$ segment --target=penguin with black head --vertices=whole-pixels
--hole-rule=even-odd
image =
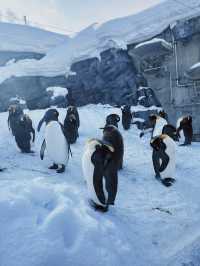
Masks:
[[[121,108],[122,112],[122,125],[125,131],[126,130],[130,129],[130,128],[132,120],[131,106],[126,105]]]
[[[168,115],[164,110],[160,110],[158,114],[159,114],[159,116],[163,118],[167,121],[168,121]]]
[[[179,137],[177,133],[176,127],[172,126],[174,125],[169,124],[167,125],[166,125],[163,127],[162,134],[168,135],[170,137],[175,141],[179,141]]]
[[[174,177],[175,175],[175,153],[176,145],[173,139],[167,135],[162,134],[162,135],[154,137],[151,141],[150,144],[153,149],[152,160],[155,173],[155,178],[160,181],[163,185],[167,186],[171,186],[175,181]]]
[[[119,130],[115,126],[111,125],[108,125],[103,128],[100,129],[103,129],[103,141],[106,142],[110,143],[114,148],[113,156],[119,170],[121,170],[123,167],[124,146],[124,143],[123,138]]]
[[[182,146],[191,145],[193,136],[193,131],[192,120],[192,116],[188,115],[189,116],[185,116],[178,119],[177,124],[177,133],[180,138],[180,133],[183,129],[183,135],[184,133],[185,140],[183,144],[180,145]]]
[[[79,136],[78,130],[80,125],[80,121],[78,111],[76,107],[74,106],[69,106],[67,110],[67,113],[64,122],[64,127],[66,138],[67,136],[68,143],[72,144],[76,142],[76,141]]]
[[[99,211],[104,212],[108,211],[109,205],[114,205],[117,192],[118,184],[118,168],[115,160],[114,153],[114,148],[111,143],[96,139],[90,139],[87,143],[85,149],[82,159],[82,166],[84,177],[86,181],[88,189],[90,200],[91,205],[94,209]]]
[[[57,170],[57,173],[63,173],[68,162],[69,158],[70,147],[68,143],[67,139],[65,135],[63,125],[58,121],[59,113],[56,109],[49,109],[45,114],[43,118],[40,121],[38,125],[38,131],[39,133],[41,127],[44,122],[46,123],[45,134],[45,138],[41,147],[40,156],[41,160],[43,160],[44,156],[44,152],[46,148],[47,152],[49,158],[53,161],[53,165],[48,168]]]
[[[118,124],[120,120],[120,116],[116,114],[111,114],[107,116],[106,119],[106,126],[111,125],[112,125],[118,128]]]
[[[8,126],[9,130],[11,130],[13,135],[15,138],[16,143],[21,152],[26,153],[34,153],[31,149],[31,139],[33,143],[35,140],[35,130],[33,127],[32,121],[30,117],[26,114],[24,114],[23,109],[19,106],[17,105],[13,105],[9,107]]]
[[[76,106],[72,106],[72,105],[68,107],[67,111],[67,115],[66,116],[73,114],[74,115],[76,119],[77,127],[78,129],[80,126],[80,119],[77,107]]]

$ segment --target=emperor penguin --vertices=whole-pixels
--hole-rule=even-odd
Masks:
[[[69,157],[70,147],[67,141],[67,139],[64,132],[63,126],[58,120],[59,112],[55,109],[49,109],[45,114],[43,118],[40,121],[38,125],[38,131],[39,133],[41,127],[44,122],[46,123],[45,134],[45,138],[41,147],[40,156],[41,160],[43,160],[44,156],[44,152],[46,148],[47,152],[47,153],[49,157],[52,161],[53,165],[48,168],[57,170],[57,173],[63,173],[65,170],[66,164],[68,163]]]
[[[151,141],[150,143],[153,150],[152,158],[155,174],[156,179],[160,180],[165,186],[171,186],[172,184],[175,180],[174,178],[175,174],[175,156],[176,144],[174,140],[170,137],[167,135],[162,134],[162,135],[154,137]]]
[[[115,200],[117,192],[118,182],[118,169],[117,165],[113,156],[114,151],[114,147],[108,142],[102,140],[94,139],[90,139],[87,143],[85,149],[82,159],[82,166],[84,177],[86,181],[90,200],[91,205],[97,210],[104,212],[108,211],[109,205],[114,205]]]

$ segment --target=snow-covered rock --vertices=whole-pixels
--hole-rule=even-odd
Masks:
[[[61,96],[65,97],[68,93],[68,92],[67,88],[61,87],[49,87],[45,90],[48,92],[51,92],[52,94],[51,98],[54,99],[57,97]]]

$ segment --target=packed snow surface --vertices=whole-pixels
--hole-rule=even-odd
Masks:
[[[75,266],[167,266],[200,265],[200,232],[199,228],[200,212],[200,185],[199,180],[200,144],[194,143],[189,147],[177,147],[177,165],[176,176],[177,182],[170,188],[165,187],[155,179],[151,159],[151,149],[149,145],[149,135],[143,139],[139,138],[139,132],[134,126],[128,131],[124,131],[120,124],[119,128],[124,137],[125,147],[124,169],[119,172],[119,185],[116,203],[107,214],[97,213],[89,207],[87,189],[84,180],[81,167],[81,160],[86,140],[92,137],[101,137],[102,133],[99,128],[104,125],[106,115],[114,112],[119,114],[121,110],[99,105],[91,105],[79,108],[81,124],[78,142],[71,147],[73,156],[70,160],[65,173],[60,175],[47,168],[51,162],[46,156],[44,161],[40,161],[39,152],[44,134],[44,126],[38,135],[33,149],[36,153],[32,155],[23,154],[18,151],[13,138],[7,128],[7,113],[0,113],[0,151],[0,166],[8,168],[0,176],[0,266],[62,266],[66,265]],[[37,111],[27,111],[36,126],[46,110]],[[61,122],[64,118],[67,110],[59,109]],[[55,146],[57,140],[55,135]]]

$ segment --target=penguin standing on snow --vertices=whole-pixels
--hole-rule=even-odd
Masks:
[[[86,148],[82,158],[82,166],[84,177],[87,183],[90,200],[91,205],[97,210],[104,212],[108,211],[109,205],[114,205],[115,200],[117,192],[118,182],[118,168],[114,157],[113,156],[114,151],[114,147],[108,142],[96,139],[90,139],[86,145]]]
[[[31,149],[31,138],[33,143],[35,140],[35,130],[33,127],[31,118],[27,115],[23,113],[23,111],[20,106],[16,105],[13,105],[9,107],[8,126],[9,130],[11,130],[13,135],[15,138],[16,143],[21,152],[26,153],[34,153]]]
[[[183,132],[185,139],[184,144],[180,145],[182,146],[191,145],[193,136],[192,118],[191,116],[190,116],[186,116],[184,117],[180,117],[182,118],[178,119],[177,124],[177,133],[180,138],[180,131],[183,130]]]
[[[57,173],[62,173],[65,171],[65,167],[68,161],[69,157],[70,146],[68,144],[66,136],[65,137],[63,126],[58,120],[59,112],[55,109],[49,109],[45,114],[43,118],[40,121],[38,125],[38,133],[44,121],[46,123],[45,134],[45,138],[42,145],[40,153],[41,160],[43,160],[44,156],[44,152],[46,148],[48,155],[53,162],[53,165],[48,168],[57,170]]]
[[[152,158],[155,174],[156,179],[158,179],[163,185],[167,186],[171,186],[175,180],[174,178],[175,172],[175,151],[176,145],[173,139],[167,135],[162,135],[152,138],[152,139],[150,143],[153,150]]]
[[[115,126],[111,125],[108,125],[101,129],[103,129],[103,141],[106,142],[110,143],[114,148],[113,156],[117,165],[119,171],[120,170],[123,168],[124,147],[124,143],[123,138],[119,130]]]
[[[127,105],[125,106],[122,108],[121,107],[122,113],[122,125],[124,129],[125,130],[126,130],[130,129],[132,118],[131,107]]]
[[[79,133],[78,130],[80,126],[80,120],[78,111],[76,107],[74,106],[69,106],[67,110],[67,113],[64,122],[64,127],[66,138],[67,136],[68,143],[72,144],[76,142],[77,138],[79,137]]]

